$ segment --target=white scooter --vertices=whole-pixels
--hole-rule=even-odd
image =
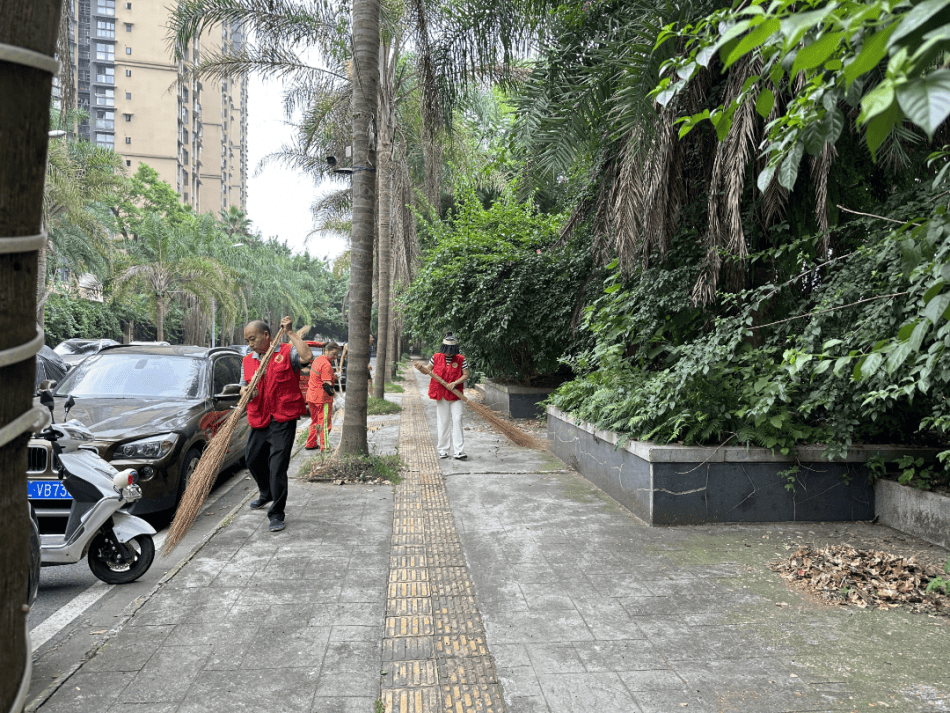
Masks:
[[[141,577],[151,566],[156,551],[152,537],[157,531],[145,521],[123,510],[126,506],[142,497],[136,470],[128,469],[120,472],[100,457],[92,444],[93,436],[80,422],[72,420],[62,424],[52,424],[38,435],[51,443],[55,469],[72,499],[65,535],[40,535],[40,553],[42,566],[73,564],[86,557],[94,575],[108,584],[130,583]],[[40,396],[41,403],[53,411],[54,401],[50,391],[44,391]],[[71,395],[66,402],[66,414],[76,402]]]

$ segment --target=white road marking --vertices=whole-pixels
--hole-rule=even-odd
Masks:
[[[30,631],[30,638],[33,654],[86,610],[118,585],[109,585],[100,581],[94,584],[75,597]],[[246,476],[241,475],[243,469],[232,477],[232,481],[227,487],[216,493],[214,498],[206,502],[199,513],[199,516],[244,481]],[[156,553],[160,550],[167,536],[167,528],[154,537]]]
[[[116,585],[108,585],[101,581],[92,585],[33,629],[30,633],[30,639],[34,653],[49,640],[108,592]]]

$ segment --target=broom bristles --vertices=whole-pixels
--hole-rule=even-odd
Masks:
[[[162,556],[167,557],[181,541],[193,524],[219,473],[227,453],[233,433],[251,396],[264,375],[271,356],[279,345],[285,330],[281,329],[262,358],[259,366],[240,400],[221,428],[214,435],[205,448],[188,484],[176,511],[175,516],[162,549]]]
[[[482,404],[474,403],[461,393],[449,387],[445,381],[435,374],[429,375],[457,396],[480,417],[498,430],[516,445],[537,450],[548,450],[548,444],[526,433],[517,427],[496,415],[492,410]],[[418,362],[413,362],[413,366],[421,372],[425,373]]]

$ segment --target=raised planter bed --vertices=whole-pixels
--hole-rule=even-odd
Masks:
[[[875,511],[881,523],[945,548],[950,549],[950,497],[940,494],[917,489],[894,481],[881,479],[875,483]]]
[[[640,518],[653,525],[687,525],[728,522],[829,521],[871,520],[875,515],[875,492],[867,477],[865,462],[876,453],[888,461],[915,450],[868,446],[852,449],[845,459],[830,461],[821,458],[822,446],[798,449],[798,467],[792,491],[787,489],[787,476],[780,474],[795,465],[796,460],[761,448],[729,447],[694,447],[634,441],[617,448],[618,435],[579,421],[551,405],[547,409],[547,429],[554,453]]]
[[[553,392],[554,388],[526,387],[498,383],[486,378],[481,384],[484,390],[484,403],[492,410],[508,414],[513,418],[535,418],[543,415],[544,411],[538,404],[543,401]]]

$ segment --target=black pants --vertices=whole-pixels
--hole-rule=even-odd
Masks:
[[[266,427],[258,429],[251,427],[245,453],[247,466],[258,486],[261,499],[274,501],[268,511],[269,518],[283,520],[288,491],[288,467],[296,433],[297,420],[280,423],[272,420]]]

